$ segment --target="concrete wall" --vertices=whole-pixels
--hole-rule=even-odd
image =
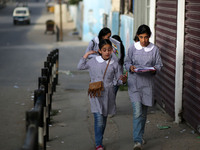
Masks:
[[[60,25],[60,5],[58,4],[55,5],[54,15],[55,25],[56,23],[59,27]],[[62,4],[62,21],[64,25],[67,21],[67,5],[66,4]]]
[[[85,41],[90,41],[93,37],[97,36],[99,32],[103,27],[103,14],[108,14],[106,15],[110,16],[111,8],[111,0],[84,0],[83,3],[84,7],[83,20],[83,36],[82,40]],[[109,18],[108,19],[109,21]]]
[[[119,33],[119,29],[120,21],[119,17],[120,13],[119,14],[120,10],[120,0],[111,0],[111,9],[109,17],[109,20],[107,26],[108,27],[111,29],[112,33],[112,35],[118,35]]]
[[[77,8],[77,12],[78,16],[77,14],[76,28],[80,38],[82,38],[83,25],[82,27],[83,23],[83,10],[84,6],[83,8],[83,2],[79,2],[79,4]]]
[[[112,0],[112,9],[111,7],[112,11],[118,11],[119,13],[120,9],[120,0]]]
[[[127,55],[127,51],[129,47],[133,42],[133,27],[134,21],[133,17],[132,17],[125,15],[121,15],[120,18],[121,22],[120,31],[120,36],[122,40],[125,47],[126,53]]]
[[[75,25],[76,25],[77,17],[77,8],[78,10],[77,5],[69,5],[69,8],[70,16],[69,20],[73,20]]]
[[[112,12],[112,28],[111,26],[112,35],[118,35],[119,33],[119,27],[120,21],[119,14],[120,16],[119,12]]]

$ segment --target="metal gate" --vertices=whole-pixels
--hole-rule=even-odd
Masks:
[[[157,75],[155,86],[155,98],[158,104],[160,104],[167,113],[174,118],[174,111],[175,89],[175,76],[176,52],[176,48],[177,16],[177,0],[157,0],[156,7],[156,36],[155,43],[159,48],[160,50],[163,63],[164,66],[161,73]]]
[[[186,0],[186,9],[185,32],[185,36],[184,57],[184,78],[183,97],[183,118],[191,125],[200,132],[200,1],[198,0]]]

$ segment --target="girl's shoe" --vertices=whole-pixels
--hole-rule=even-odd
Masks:
[[[141,143],[137,142],[134,144],[133,150],[142,150],[142,146]]]
[[[100,144],[97,148],[96,146],[96,150],[104,150],[104,149]]]

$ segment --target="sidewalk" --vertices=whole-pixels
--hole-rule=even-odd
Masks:
[[[93,117],[90,111],[90,107],[87,94],[87,90],[89,79],[89,74],[85,71],[79,71],[75,68],[87,45],[87,43],[80,41],[77,35],[73,35],[74,23],[69,21],[64,27],[64,35],[63,42],[59,42],[53,46],[60,48],[59,67],[59,84],[53,97],[52,109],[55,114],[52,118],[52,123],[49,130],[50,140],[47,144],[47,150],[95,150],[94,140],[93,121]],[[144,137],[147,143],[144,146],[144,150],[199,150],[200,144],[200,140],[199,135],[194,132],[194,130],[184,123],[179,125],[174,123],[172,118],[155,106],[156,107],[149,108],[145,134]],[[117,113],[113,118],[108,118],[106,130],[105,129],[104,144],[107,150],[132,150],[133,146],[132,135],[132,109],[127,91],[119,91],[117,97]],[[158,128],[160,126],[168,126],[169,128],[162,130]]]

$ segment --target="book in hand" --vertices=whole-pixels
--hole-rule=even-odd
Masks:
[[[110,37],[110,41],[112,42],[113,51],[115,55],[119,58],[120,58],[120,42],[115,39]]]
[[[154,71],[157,70],[153,67],[146,67],[142,68],[137,68],[133,70],[137,73],[148,72]]]

